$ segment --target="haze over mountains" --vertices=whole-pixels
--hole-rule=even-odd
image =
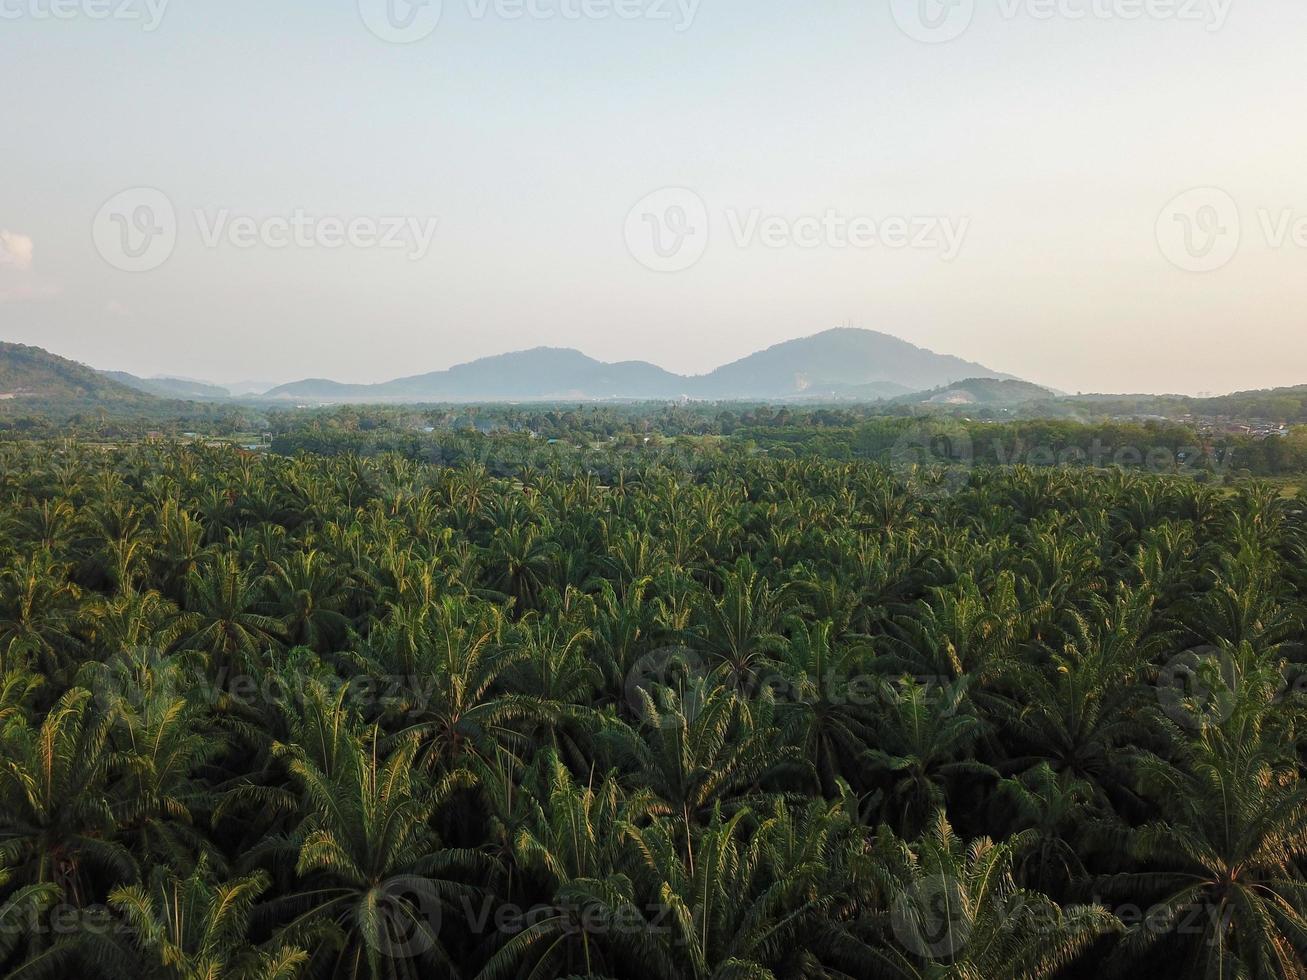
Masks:
[[[147,394],[162,398],[173,398],[201,400],[231,398],[233,394],[228,388],[190,379],[167,377],[141,378],[126,372],[114,371],[104,371],[104,375],[127,386]]]
[[[302,402],[338,402],[629,399],[768,400],[881,399],[937,388],[970,378],[1011,378],[980,364],[932,352],[876,331],[842,328],[772,346],[700,376],[681,376],[644,361],[602,363],[576,350],[544,347],[485,358],[444,370],[366,386],[314,378],[277,387],[266,393],[266,398]]]
[[[238,400],[300,404],[611,400],[808,401],[828,400],[873,401],[941,390],[967,379],[1015,380],[984,365],[932,352],[877,331],[841,328],[772,346],[699,376],[681,376],[644,361],[604,363],[573,349],[542,347],[483,358],[447,369],[376,384],[353,384],[314,378],[263,390],[253,383],[225,386],[189,378],[167,377],[142,378],[123,371],[98,371],[35,347],[0,343],[0,399],[121,403],[151,396],[158,399],[209,402]]]
[[[309,407],[339,403],[539,402],[601,400],[677,400],[780,402],[879,402],[884,410],[966,412],[977,408],[1040,413],[1031,417],[1077,418],[1084,414],[1137,418],[1221,417],[1307,425],[1307,385],[1239,392],[1213,397],[1147,394],[1065,394],[989,370],[982,365],[928,351],[872,331],[839,329],[768,348],[699,377],[682,377],[642,361],[605,364],[573,350],[542,348],[487,358],[442,371],[378,385],[346,385],[328,381],[307,381],[246,395],[257,383],[221,386],[186,378],[141,378],[121,372],[100,371],[33,346],[0,342],[0,416],[66,418],[89,412],[116,417],[208,417],[234,408]]]

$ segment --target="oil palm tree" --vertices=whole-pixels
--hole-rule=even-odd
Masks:
[[[869,646],[856,642],[839,643],[833,640],[833,623],[823,620],[799,632],[778,655],[779,679],[785,682],[784,696],[778,700],[778,718],[785,744],[798,746],[817,774],[823,794],[830,799],[836,794],[838,780],[858,781],[872,739],[881,685],[870,671]]]
[[[271,840],[252,857],[292,857],[298,887],[269,905],[269,911],[279,922],[283,942],[312,949],[310,971],[335,978],[403,978],[423,976],[436,969],[450,976],[458,972],[442,943],[442,911],[462,912],[456,898],[475,898],[477,890],[449,876],[460,870],[486,867],[476,853],[443,850],[429,823],[438,800],[419,780],[413,763],[419,746],[413,737],[399,743],[389,755],[382,755],[380,733],[374,729],[358,735],[347,734],[328,772],[298,744],[280,748],[302,796],[304,818],[288,837]]]
[[[998,843],[984,837],[967,844],[957,836],[941,812],[931,820],[922,838],[909,845],[883,827],[875,839],[870,877],[889,913],[878,920],[880,941],[855,941],[839,947],[843,957],[862,956],[871,966],[871,975],[916,980],[963,980],[973,977],[989,980],[1029,980],[1054,976],[1084,952],[1096,939],[1120,930],[1120,922],[1102,906],[1074,906],[1062,908],[1042,894],[1021,889],[1011,873],[1022,843],[1021,837]]]
[[[48,674],[55,676],[72,665],[82,645],[78,630],[80,589],[69,581],[69,567],[55,560],[49,551],[39,550],[19,557],[11,565],[0,571],[0,673],[35,662]]]
[[[534,811],[513,842],[514,862],[521,875],[512,897],[540,897],[517,927],[512,929],[478,976],[486,980],[504,977],[583,974],[617,976],[645,966],[658,952],[630,875],[623,872],[629,840],[638,836],[637,824],[657,807],[646,793],[624,794],[615,775],[580,785],[552,752],[544,752],[538,761],[543,799],[531,806]]]
[[[695,862],[688,864],[681,858],[677,829],[665,821],[656,821],[641,833],[641,853],[658,922],[662,955],[646,957],[642,972],[651,976],[723,980],[743,977],[770,978],[789,975],[824,975],[805,953],[815,935],[826,932],[826,916],[840,904],[837,869],[842,862],[841,809],[818,802],[796,815],[780,806],[756,815],[743,809],[728,819],[718,810],[695,836]]]
[[[308,550],[271,563],[270,574],[272,589],[275,596],[272,606],[280,616],[282,634],[290,644],[308,646],[320,653],[325,653],[343,643],[350,622],[342,612],[347,602],[344,577],[323,552]]]
[[[111,716],[98,710],[91,691],[73,687],[60,697],[38,727],[24,721],[7,725],[0,736],[0,867],[9,867],[20,884],[59,884],[67,901],[77,908],[94,899],[92,872],[93,868],[117,880],[133,881],[137,873],[135,861],[116,838],[117,826],[108,790],[111,761],[109,738]]]
[[[618,747],[618,756],[665,809],[680,829],[687,864],[694,868],[693,828],[707,819],[718,806],[742,807],[758,792],[764,779],[784,777],[787,770],[801,781],[807,776],[804,757],[796,747],[783,745],[774,726],[774,706],[766,701],[748,702],[726,688],[699,677],[684,694],[670,688],[641,689],[638,693],[644,706],[642,724],[634,730],[617,723],[605,733]]]
[[[1217,717],[1194,737],[1175,724],[1165,726],[1171,742],[1169,758],[1146,754],[1139,761],[1139,779],[1146,795],[1158,801],[1163,817],[1114,837],[1145,870],[1125,872],[1101,880],[1100,887],[1112,894],[1144,895],[1153,903],[1145,920],[1131,929],[1121,951],[1136,958],[1155,946],[1173,962],[1180,956],[1190,977],[1247,976],[1293,978],[1307,976],[1307,890],[1300,871],[1307,854],[1307,786],[1300,778],[1293,733],[1301,730],[1300,706],[1278,703],[1279,673],[1247,642],[1233,652],[1229,718]],[[1222,684],[1222,672],[1212,672],[1210,683]]]
[[[884,794],[883,811],[890,824],[909,837],[917,835],[948,799],[952,788],[964,777],[993,778],[993,768],[972,758],[972,750],[985,732],[985,723],[968,704],[966,678],[944,685],[928,685],[906,677],[897,684],[884,684],[884,707],[875,725],[874,747],[865,754],[866,763],[876,773]]]
[[[111,953],[102,942],[92,948],[97,959],[111,961],[126,973],[151,980],[291,980],[299,975],[309,956],[304,950],[276,944],[262,948],[251,943],[248,934],[256,900],[271,886],[270,878],[261,871],[224,882],[213,882],[203,861],[185,878],[170,874],[163,865],[155,869],[148,884],[118,887],[110,894],[108,906],[122,918],[130,941],[120,939]]]
[[[494,606],[475,600],[446,597],[431,607],[412,611],[392,609],[389,619],[369,640],[367,655],[380,675],[403,680],[400,696],[387,705],[388,716],[403,736],[413,735],[419,740],[419,760],[424,767],[444,774],[466,767],[469,757],[489,758],[497,746],[516,737],[509,723],[531,712],[532,700],[506,691],[508,673],[523,657],[525,652],[504,642],[506,625],[503,614]]]
[[[747,686],[765,671],[771,656],[781,645],[780,621],[782,614],[782,597],[745,557],[722,574],[722,598],[701,604],[702,617],[697,633],[704,650],[714,663],[725,667],[732,682]]]
[[[266,652],[279,646],[284,636],[282,624],[274,618],[258,612],[262,602],[263,582],[245,571],[233,556],[228,555],[188,577],[188,600],[181,621],[183,631],[182,646],[207,653],[211,670],[217,677],[232,671],[248,674],[256,673]]]

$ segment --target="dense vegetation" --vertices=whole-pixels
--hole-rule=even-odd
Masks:
[[[396,453],[413,460],[455,462],[470,459],[510,461],[515,465],[542,459],[541,446],[559,442],[554,455],[583,449],[586,466],[609,473],[624,464],[625,451],[650,445],[694,457],[721,447],[721,439],[780,457],[809,457],[894,464],[902,450],[916,448],[969,466],[1120,467],[1155,473],[1171,473],[1212,483],[1250,476],[1277,477],[1307,475],[1307,427],[1292,429],[1286,437],[1201,434],[1191,425],[1160,421],[980,420],[936,415],[878,415],[868,405],[857,409],[824,408],[804,410],[773,406],[648,405],[572,407],[471,406],[458,408],[415,408],[347,407],[319,413],[274,415],[270,420],[274,448],[283,453],[360,454]]]
[[[606,469],[487,435],[446,465],[394,455],[260,456],[198,446],[148,445],[109,450],[65,442],[0,442],[0,974],[23,977],[923,977],[1305,977],[1307,820],[1301,666],[1307,574],[1307,498],[1136,472],[1062,468],[939,468],[717,450],[609,453]]]

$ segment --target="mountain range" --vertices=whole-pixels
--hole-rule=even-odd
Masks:
[[[543,347],[483,358],[443,370],[369,385],[310,378],[263,392],[234,395],[232,389],[197,380],[172,377],[143,378],[124,372],[95,370],[35,347],[0,343],[0,402],[12,410],[19,406],[56,405],[77,410],[97,406],[130,406],[159,400],[220,403],[234,400],[295,404],[619,400],[873,401],[939,394],[941,399],[969,400],[971,392],[950,392],[948,386],[963,382],[1008,385],[1024,384],[978,363],[926,350],[882,332],[842,328],[775,345],[698,376],[681,376],[644,361],[602,362],[573,349]]]
[[[264,398],[302,403],[525,400],[531,401],[611,399],[782,400],[878,400],[941,387],[970,378],[1010,378],[983,365],[927,350],[886,334],[867,330],[842,328],[775,345],[699,376],[680,376],[645,361],[601,362],[573,349],[543,347],[484,358],[443,370],[371,385],[351,384],[313,378],[268,390]]]

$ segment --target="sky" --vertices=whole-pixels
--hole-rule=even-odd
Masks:
[[[480,356],[541,345],[574,347],[603,360],[641,359],[693,374],[785,340],[841,325],[871,328],[1066,391],[1218,392],[1307,383],[1307,74],[1307,3],[1280,0],[425,0],[0,0],[0,339],[34,344],[97,367],[229,382],[320,377],[366,383],[441,369]]]

